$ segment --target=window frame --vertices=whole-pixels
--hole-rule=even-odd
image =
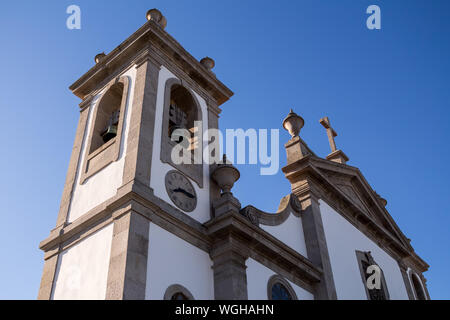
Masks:
[[[163,299],[166,300],[171,300],[174,294],[179,293],[181,293],[190,300],[195,300],[195,299],[192,294],[188,289],[183,286],[179,284],[172,284],[165,291]]]
[[[279,283],[286,288],[292,299],[290,300],[298,300],[298,298],[293,288],[289,282],[284,278],[280,275],[276,274],[269,278],[267,285],[267,294],[268,300],[273,300],[272,297],[272,290],[273,286],[277,283]]]
[[[409,280],[413,291],[415,300],[428,300],[428,298],[425,289],[423,285],[422,279],[420,277],[417,273],[410,269],[408,273]],[[417,289],[421,290],[422,296],[423,294],[423,299],[420,298],[418,293],[417,290]],[[420,286],[420,288],[417,288],[414,282],[414,277]]]

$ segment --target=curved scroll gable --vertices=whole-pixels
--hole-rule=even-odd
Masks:
[[[253,224],[259,226],[260,224],[270,226],[276,226],[281,224],[288,219],[291,212],[296,216],[299,217],[301,212],[301,206],[299,201],[295,195],[289,194],[281,199],[278,209],[275,213],[271,213],[265,212],[251,205],[249,205],[240,210],[240,213],[248,219]]]

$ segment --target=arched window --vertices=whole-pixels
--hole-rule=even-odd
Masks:
[[[99,103],[97,108],[98,108],[93,126],[93,134],[89,152],[91,153],[109,141],[117,136],[122,98],[123,98],[124,84],[120,82],[112,85],[105,93]]]
[[[103,94],[96,105],[90,105],[94,109],[91,116],[90,125],[90,132],[87,140],[86,155],[84,161],[81,182],[82,184],[88,178],[112,162],[117,160],[119,155],[124,116],[126,109],[129,82],[128,77],[122,77],[113,79],[106,87]]]
[[[268,300],[297,300],[297,297],[291,285],[282,277],[278,275],[274,275],[269,279],[267,288]]]
[[[203,127],[196,128],[195,121],[202,121],[202,113],[200,105],[193,91],[178,79],[172,77],[166,81],[163,110],[161,144],[161,161],[171,165],[197,183],[201,189],[203,185],[202,146],[203,140],[201,135]],[[172,157],[172,153],[175,149],[175,154],[183,148],[180,158],[185,159],[182,161],[175,161]],[[199,129],[197,135],[195,129]],[[174,130],[181,129],[177,131]]]
[[[186,296],[186,295],[181,292],[177,292],[172,295],[170,300],[189,300]]]
[[[173,284],[167,288],[165,293],[164,296],[164,300],[194,300],[194,298],[190,291],[183,286],[178,284]]]
[[[422,283],[418,275],[414,273],[410,272],[412,273],[410,274],[412,282],[416,297],[417,300],[427,300],[426,297],[426,296],[423,290]]]
[[[194,121],[198,118],[196,106],[192,96],[186,88],[180,85],[176,85],[171,86],[170,103],[169,107],[168,128],[168,137],[171,138],[173,133],[176,129],[186,129],[190,134],[190,140],[185,142],[190,144],[190,149],[193,150],[194,148],[192,141],[193,136],[194,132]]]

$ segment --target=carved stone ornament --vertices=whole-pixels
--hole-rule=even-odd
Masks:
[[[240,213],[244,216],[253,224],[259,226],[260,224],[265,225],[274,226],[279,225],[286,221],[291,213],[295,215],[295,216],[299,216],[302,210],[300,202],[296,196],[291,194],[282,198],[278,209],[276,213],[271,213],[265,212],[251,205],[247,206],[240,210]]]
[[[283,121],[283,128],[287,130],[291,136],[292,138],[298,136],[299,136],[300,130],[303,128],[304,124],[304,119],[298,115],[291,109],[288,115]]]
[[[257,210],[255,207],[249,206],[242,209],[240,213],[244,216],[253,224],[257,226],[259,225],[259,220]]]
[[[227,193],[231,193],[231,190],[234,184],[240,177],[240,173],[231,163],[227,161],[225,154],[223,157],[223,163],[218,164],[217,168],[212,172],[212,178],[222,190],[223,194]]]

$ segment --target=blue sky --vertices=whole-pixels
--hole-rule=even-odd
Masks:
[[[449,238],[450,208],[449,200],[450,82],[449,1],[312,0],[308,1],[111,1],[10,1],[3,3],[0,15],[2,49],[0,53],[0,64],[3,75],[0,79],[0,106],[2,121],[0,172],[1,234],[0,299],[33,299],[37,297],[44,257],[38,246],[55,224],[78,118],[78,99],[67,88],[93,65],[94,56],[101,51],[109,52],[144,23],[146,10],[158,7],[168,19],[167,29],[195,58],[210,56],[216,60],[215,74],[236,93],[222,108],[220,128],[278,128],[291,107],[306,120],[301,136],[318,155],[324,157],[330,152],[327,137],[318,120],[327,115],[338,133],[337,144],[350,158],[350,164],[359,168],[376,191],[389,201],[387,208],[416,250],[431,266],[426,275],[431,298],[450,299],[450,276],[446,268],[450,262]],[[233,190],[243,205],[251,204],[268,211],[275,211],[281,197],[291,192],[289,184],[281,171],[275,176],[259,176],[259,166],[239,166],[241,178]],[[82,14],[82,30],[66,29],[66,8],[72,4],[80,5]],[[366,8],[372,4],[380,5],[382,20],[381,30],[366,29]],[[286,163],[283,145],[288,139],[287,132],[280,130],[280,167]]]

